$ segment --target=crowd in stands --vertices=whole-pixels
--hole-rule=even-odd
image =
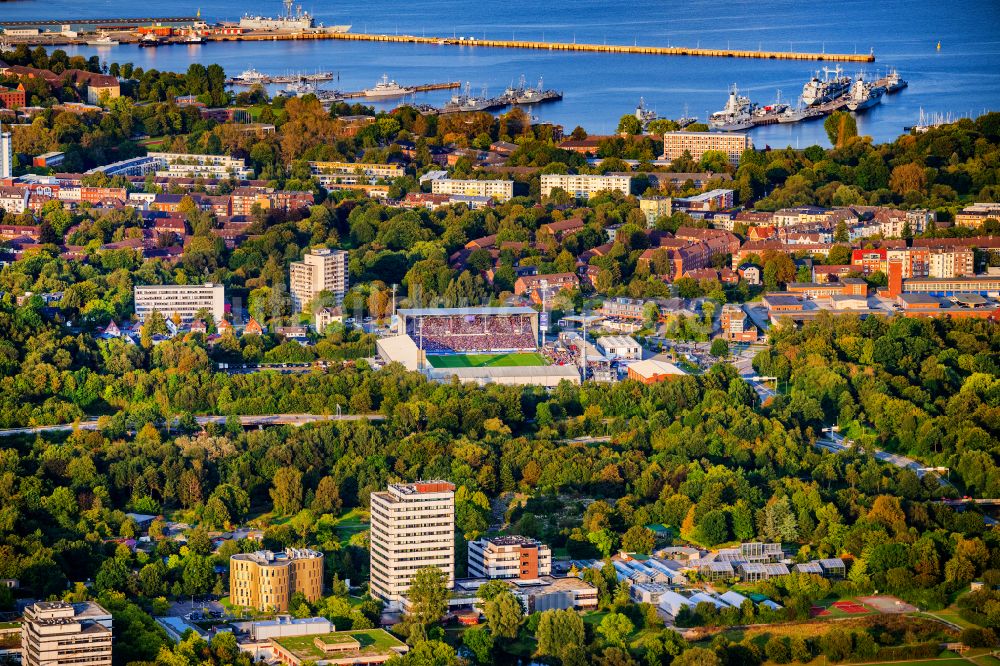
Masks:
[[[453,316],[425,316],[408,323],[408,333],[426,353],[459,352],[463,353],[494,352],[513,350],[533,350],[537,347],[530,317],[526,315],[457,315]]]

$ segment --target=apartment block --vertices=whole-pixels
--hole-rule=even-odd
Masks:
[[[254,608],[260,611],[287,612],[292,594],[300,591],[308,601],[315,602],[322,597],[323,582],[324,554],[314,550],[289,548],[282,552],[264,550],[233,555],[230,560],[230,599],[233,606]]]
[[[974,228],[982,227],[987,218],[1000,221],[1000,203],[974,203],[955,215],[955,226]]]
[[[721,334],[724,339],[735,342],[748,342],[752,343],[758,341],[758,330],[741,306],[737,304],[724,304],[720,318]]]
[[[473,577],[496,579],[512,579],[533,580],[551,574],[551,552],[548,546],[528,537],[516,536],[500,536],[468,542],[468,559],[469,575]]]
[[[957,249],[955,250],[935,250],[929,252],[928,271],[927,277],[936,278],[949,278],[969,276],[974,275],[974,252],[970,249]]]
[[[471,180],[440,178],[431,180],[432,194],[461,195],[491,197],[501,202],[506,201],[513,197],[513,181],[505,180]]]
[[[0,178],[5,179],[12,177],[13,165],[12,134],[9,132],[0,132]]]
[[[373,164],[342,162],[314,161],[309,163],[311,172],[325,189],[341,184],[354,184],[373,183],[378,180],[391,180],[405,175],[405,168],[399,164]]]
[[[155,310],[170,319],[176,313],[183,322],[189,323],[195,319],[198,312],[204,308],[210,311],[215,322],[223,319],[225,310],[225,300],[224,285],[208,283],[201,285],[170,285],[134,286],[134,311],[141,321],[145,321],[146,317]]]
[[[628,176],[615,175],[551,174],[542,174],[541,179],[541,195],[546,197],[551,195],[552,191],[557,188],[564,190],[576,198],[588,198],[600,192],[607,191],[616,191],[626,196],[630,194],[632,178]]]
[[[242,180],[252,178],[253,172],[243,159],[231,157],[227,155],[211,155],[176,153],[150,152],[147,157],[160,161],[155,173],[157,177],[169,177],[216,178],[223,179],[231,177]]]
[[[692,132],[679,131],[664,133],[664,153],[663,158],[667,160],[674,160],[682,156],[685,151],[689,153],[694,161],[698,161],[707,151],[720,151],[727,155],[732,166],[738,166],[741,155],[744,151],[754,148],[749,134],[718,132]]]
[[[444,481],[421,481],[414,483],[390,484],[387,490],[371,493],[370,560],[370,591],[372,596],[388,602],[398,602],[406,595],[412,579],[421,568],[438,567],[446,576],[448,589],[453,588],[455,579],[455,548],[454,544],[455,512],[454,485]]]
[[[290,291],[295,312],[302,312],[305,305],[314,299],[323,291],[333,292],[338,304],[342,301],[349,285],[348,266],[348,252],[341,250],[333,250],[326,248],[314,248],[304,256],[302,261],[292,262],[289,268]]]
[[[24,609],[22,631],[22,660],[25,666],[112,666],[112,615],[94,602],[72,603],[57,601],[53,602],[37,602]]]
[[[639,206],[640,210],[646,217],[647,226],[651,228],[660,217],[669,217],[673,211],[673,203],[671,197],[639,197]]]

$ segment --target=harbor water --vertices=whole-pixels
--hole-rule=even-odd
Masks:
[[[793,0],[695,0],[687,2],[613,3],[602,0],[511,0],[487,2],[468,0],[426,0],[420,3],[376,0],[360,3],[305,0],[301,6],[326,25],[351,24],[354,32],[552,41],[852,53],[875,52],[875,63],[845,65],[845,74],[854,75],[863,68],[869,81],[893,66],[909,83],[907,90],[884,97],[881,104],[858,114],[859,131],[879,141],[889,141],[917,122],[921,107],[927,114],[978,115],[985,110],[1000,110],[1000,1],[956,0],[943,4],[926,0],[851,0],[807,4]],[[131,44],[107,48],[69,47],[66,51],[161,70],[184,71],[193,62],[221,64],[230,76],[252,67],[269,74],[330,70],[339,78],[327,85],[344,91],[369,88],[384,74],[404,85],[460,80],[470,82],[472,91],[497,95],[523,75],[531,85],[543,76],[545,87],[564,91],[563,101],[529,108],[537,119],[562,124],[568,133],[577,124],[594,134],[613,132],[621,115],[633,112],[641,96],[661,117],[697,116],[701,122],[724,105],[731,83],[760,104],[771,103],[780,88],[782,100],[794,103],[813,71],[836,63],[610,54],[324,40],[226,43],[141,49]],[[282,10],[279,0],[257,0],[240,4],[214,0],[147,0],[141,4],[115,0],[17,0],[0,4],[0,20],[108,17],[200,15],[208,21],[237,20],[243,12],[276,16]],[[752,132],[756,145],[804,147],[813,144],[828,145],[821,121],[755,128]],[[417,94],[414,101],[442,106],[451,96],[451,91]],[[374,103],[377,108],[392,108],[399,99]]]

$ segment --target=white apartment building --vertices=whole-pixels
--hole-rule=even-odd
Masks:
[[[474,578],[535,580],[542,576],[551,575],[551,552],[548,546],[528,537],[518,536],[500,536],[468,542],[468,559],[469,575]]]
[[[686,150],[697,163],[706,151],[719,151],[727,154],[731,166],[738,166],[741,155],[746,150],[754,148],[749,134],[726,132],[700,132],[678,131],[664,133],[664,159],[672,161],[683,155]]]
[[[13,170],[12,134],[9,132],[0,132],[0,178],[11,178]]]
[[[371,492],[370,553],[370,591],[373,597],[389,602],[398,602],[407,592],[412,579],[421,568],[437,567],[446,574],[448,589],[453,588],[455,577],[455,553],[454,544],[455,516],[454,485],[444,481],[421,481],[414,483],[389,484],[387,491]]]
[[[431,181],[432,193],[437,194],[491,197],[502,202],[506,201],[513,197],[513,181],[505,180],[472,180],[437,178]]]
[[[588,198],[602,191],[617,191],[626,196],[630,194],[632,177],[621,175],[542,174],[541,177],[540,188],[542,196],[550,196],[553,190],[557,188],[564,190],[576,198]]]
[[[24,609],[22,628],[22,662],[27,666],[112,666],[112,615],[94,602],[72,603],[58,601],[54,602],[37,602]]]
[[[305,306],[323,291],[333,292],[338,304],[342,302],[349,285],[348,266],[348,252],[341,250],[333,250],[326,248],[314,248],[304,256],[302,261],[292,262],[289,268],[289,282],[294,312],[302,312]]]
[[[312,174],[324,188],[330,189],[330,187],[339,184],[356,184],[373,183],[378,180],[391,180],[405,175],[405,168],[399,164],[375,164],[344,162],[310,161],[309,165]]]
[[[136,314],[142,322],[154,310],[159,312],[169,319],[176,313],[183,322],[192,322],[200,309],[207,308],[216,322],[223,320],[225,300],[224,286],[219,284],[206,283],[202,285],[170,285],[134,286],[134,306]]]
[[[181,153],[173,153],[151,152],[146,156],[160,162],[154,174],[158,177],[182,177],[223,179],[231,177],[242,180],[252,178],[253,171],[244,160],[226,155],[208,155]]]
[[[956,249],[954,250],[934,250],[929,253],[928,260],[928,278],[948,278],[970,276],[974,275],[974,252],[970,249]]]

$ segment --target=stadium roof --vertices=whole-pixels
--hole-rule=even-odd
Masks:
[[[575,366],[567,365],[563,366],[555,365],[548,366],[509,366],[487,367],[445,368],[434,368],[429,371],[429,375],[434,379],[445,380],[453,376],[464,382],[473,382],[483,384],[496,383],[501,384],[555,386],[564,379],[577,384],[580,384],[580,375]]]
[[[466,308],[420,308],[398,309],[397,313],[403,316],[445,316],[468,315],[504,315],[527,314],[537,314],[537,311],[529,307],[470,307]]]

